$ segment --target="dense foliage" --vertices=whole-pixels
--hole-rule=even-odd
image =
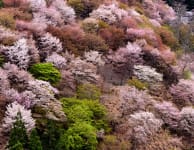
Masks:
[[[40,64],[36,64],[30,67],[29,71],[33,74],[34,77],[41,80],[48,81],[52,84],[54,84],[58,82],[59,82],[59,81],[61,77],[61,75],[59,71],[50,63],[38,63]]]
[[[0,0],[0,133],[0,149],[17,150],[146,150],[184,150],[193,149],[194,125],[194,80],[193,76],[194,68],[194,38],[193,11],[187,11],[193,9],[193,1],[181,0],[183,1],[167,0],[174,7],[170,7],[164,0],[42,0]]]

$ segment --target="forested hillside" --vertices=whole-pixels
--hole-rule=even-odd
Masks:
[[[0,150],[190,150],[194,149],[194,52],[194,20],[192,11],[193,7],[193,0],[185,1],[174,4],[174,1],[152,0],[0,0]]]

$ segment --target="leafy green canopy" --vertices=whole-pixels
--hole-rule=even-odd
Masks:
[[[29,71],[32,73],[35,78],[46,81],[50,82],[51,84],[55,84],[59,82],[61,78],[61,74],[60,74],[59,70],[58,70],[50,63],[39,63],[37,64],[36,64],[30,67]]]

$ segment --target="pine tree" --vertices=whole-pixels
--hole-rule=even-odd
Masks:
[[[40,137],[38,135],[37,131],[34,129],[33,129],[30,136],[29,141],[29,150],[42,150],[42,145],[41,144]]]
[[[15,149],[20,150],[20,149],[22,150],[22,148],[20,147],[27,148],[28,144],[28,138],[26,129],[24,123],[22,121],[21,114],[19,111],[16,118],[16,122],[13,124],[13,128],[11,130],[9,142],[8,147],[9,149],[13,149],[13,150]]]
[[[8,149],[11,150],[24,150],[22,144],[18,141],[15,145]]]

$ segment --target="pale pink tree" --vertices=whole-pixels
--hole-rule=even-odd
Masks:
[[[28,110],[24,108],[25,107],[19,104],[16,101],[12,103],[7,106],[7,109],[5,114],[5,118],[3,120],[3,127],[5,130],[9,132],[12,129],[13,125],[17,118],[18,113],[22,114],[21,115],[21,118],[24,123],[25,127],[29,133],[35,126],[35,121],[32,117],[31,110]]]
[[[110,24],[116,23],[117,21],[121,21],[123,17],[127,16],[128,15],[127,11],[126,11],[123,9],[119,8],[117,3],[113,3],[109,5],[107,5],[103,4],[99,6],[99,8],[95,10],[94,9],[92,13],[90,13],[90,16],[91,18],[100,19]]]

